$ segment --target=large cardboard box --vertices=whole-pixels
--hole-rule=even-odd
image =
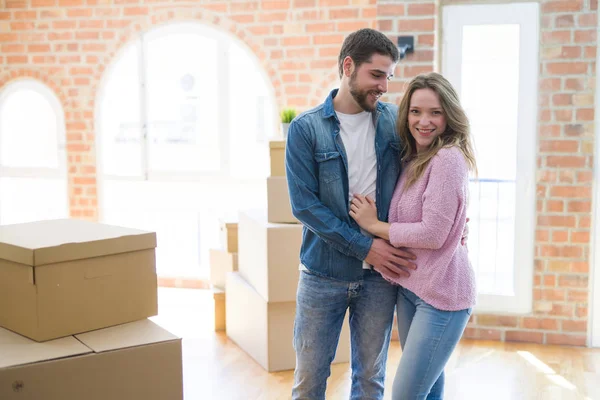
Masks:
[[[43,341],[98,329],[146,318],[157,314],[157,282],[155,256],[156,238],[155,233],[71,219],[67,219],[0,226],[0,326],[38,341]]]
[[[221,218],[220,223],[220,231],[221,241],[223,245],[225,250],[230,253],[238,253],[238,223],[233,221],[229,221]]]
[[[285,140],[272,140],[269,142],[270,152],[270,176],[286,176],[285,169]]]
[[[250,210],[240,212],[238,267],[240,274],[267,302],[284,302],[295,301],[297,287],[299,275],[299,257],[302,238],[302,224],[274,224],[267,221],[267,210]]]
[[[227,334],[237,345],[269,372],[295,369],[295,352],[293,346],[293,334],[296,302],[282,302],[274,303],[265,301],[238,272],[228,274],[226,293],[226,313]],[[334,363],[350,362],[350,340],[348,316],[346,316],[340,337]]]
[[[232,253],[219,249],[209,249],[210,275],[210,280],[213,287],[221,289],[225,289],[226,280],[226,276],[228,272],[238,271],[238,253]]]
[[[293,216],[291,206],[287,182],[286,177],[275,176],[277,177],[267,177],[267,189],[268,211],[268,221],[274,223],[299,223],[299,221]]]
[[[0,328],[0,400],[183,400],[182,363],[181,340],[147,319],[128,324],[40,343]]]

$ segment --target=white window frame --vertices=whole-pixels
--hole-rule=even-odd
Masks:
[[[462,33],[463,26],[472,25],[505,24],[520,24],[519,106],[520,110],[536,110],[532,112],[520,112],[518,116],[518,145],[517,150],[518,170],[515,192],[520,196],[515,211],[515,231],[514,296],[479,294],[476,312],[483,313],[505,313],[524,314],[532,312],[533,277],[536,204],[536,171],[538,94],[537,90],[539,67],[539,3],[510,3],[494,5],[467,5],[445,6],[443,10],[443,40],[442,69],[444,74],[460,92],[461,88]]]
[[[589,298],[588,304],[590,308],[589,312],[588,333],[588,344],[592,347],[600,347],[600,245],[600,206],[597,204],[600,199],[600,183],[598,180],[598,171],[600,171],[600,132],[600,85],[597,85],[595,94],[596,98],[595,113],[595,146],[593,192],[592,229],[590,256]],[[596,76],[600,76],[600,52],[597,56],[596,69]],[[600,29],[600,20],[598,23],[598,29]]]
[[[56,115],[57,148],[59,164],[57,168],[27,167],[8,167],[0,164],[0,176],[4,177],[37,178],[66,178],[67,174],[66,161],[67,161],[66,148],[66,132],[64,111],[60,101],[56,95],[51,89],[41,82],[28,78],[16,80],[7,84],[0,92],[0,110],[7,99],[15,93],[25,89],[35,91],[44,97],[49,103]],[[0,133],[0,148],[2,145],[2,136]]]
[[[238,182],[252,182],[256,179],[230,179],[230,149],[231,141],[228,133],[219,137],[220,165],[218,171],[197,172],[176,171],[150,171],[150,165],[147,127],[145,123],[148,119],[147,110],[146,73],[144,57],[149,40],[159,38],[174,33],[192,33],[214,38],[218,41],[218,50],[227,49],[231,41],[241,42],[238,38],[203,24],[192,22],[179,22],[158,27],[142,34],[134,43],[139,52],[140,95],[142,130],[142,174],[138,176],[123,176],[101,173],[104,179],[117,180],[175,181],[191,181],[196,182],[211,181],[216,178]],[[218,74],[216,78],[221,94],[218,99],[221,110],[227,110],[229,106],[228,100],[229,86],[228,72],[229,52],[225,50],[218,52]],[[100,106],[104,95],[105,83],[109,78],[115,63],[111,63],[105,72],[96,101],[96,126],[101,133],[102,118]],[[231,113],[219,112],[219,132],[229,132],[229,120]],[[102,142],[97,138],[97,157],[100,167],[102,162]],[[260,72],[266,82],[271,82],[261,67]],[[275,100],[275,94],[271,85],[268,85],[270,92],[270,97]],[[253,53],[248,51],[249,56],[255,59],[257,65],[261,64]],[[269,138],[259,138],[259,142],[264,140],[265,146]],[[125,45],[120,54],[129,47]],[[277,102],[273,101],[273,105],[275,108]],[[242,47],[246,47],[245,43]]]

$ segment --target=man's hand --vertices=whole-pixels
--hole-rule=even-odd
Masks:
[[[410,276],[410,271],[416,269],[416,265],[408,260],[413,260],[416,258],[413,254],[394,247],[384,240],[383,239],[375,238],[365,260],[368,263],[378,272],[386,277],[391,278],[407,277]]]

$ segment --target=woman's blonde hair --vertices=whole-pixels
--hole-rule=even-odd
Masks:
[[[458,95],[448,80],[438,73],[430,73],[415,77],[409,84],[399,106],[397,125],[397,131],[404,146],[403,161],[411,161],[411,168],[404,173],[409,174],[405,187],[409,187],[413,184],[422,176],[430,161],[441,148],[455,146],[461,149],[470,170],[477,174],[477,169],[470,132],[470,127],[468,119],[460,103]],[[421,89],[431,89],[437,94],[446,120],[446,130],[435,138],[427,150],[417,154],[416,142],[409,130],[408,119],[411,99],[414,92]]]

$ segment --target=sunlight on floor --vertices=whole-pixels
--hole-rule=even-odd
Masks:
[[[517,351],[517,354],[523,358],[530,363],[540,371],[546,375],[546,377],[556,384],[571,391],[578,392],[578,388],[562,376],[557,374],[554,370],[550,367],[528,351]],[[593,400],[586,396],[585,395],[584,400]]]

